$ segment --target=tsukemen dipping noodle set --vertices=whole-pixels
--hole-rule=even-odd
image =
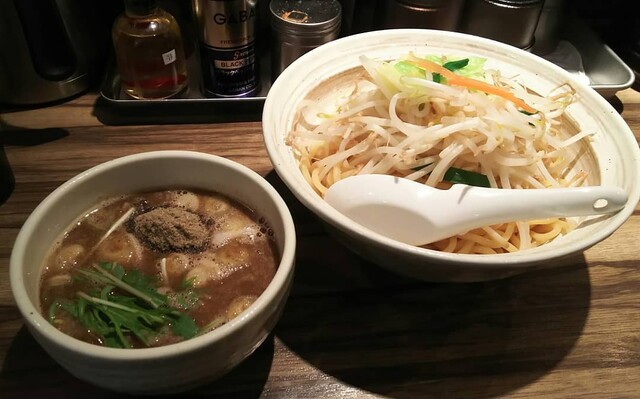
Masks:
[[[632,132],[615,110],[591,88],[574,80],[568,72],[528,52],[491,40],[453,32],[411,29],[397,29],[353,35],[322,45],[294,60],[278,77],[267,94],[262,117],[264,143],[273,168],[294,196],[315,215],[339,242],[371,262],[399,274],[427,281],[465,282],[494,280],[557,264],[556,260],[583,251],[605,239],[626,221],[640,199],[640,151]],[[60,186],[35,209],[19,233],[11,257],[11,285],[18,305],[32,333],[54,359],[79,378],[106,388],[127,392],[151,394],[183,391],[226,373],[252,353],[272,331],[284,308],[293,280],[296,235],[291,215],[281,195],[262,176],[235,162],[214,155],[183,151],[161,151],[131,155],[98,165]],[[327,203],[323,197],[332,185],[355,175],[382,174],[443,190],[460,185],[519,191],[601,186],[621,189],[629,199],[619,212],[605,215],[510,221],[466,231],[420,246],[395,240],[359,224]],[[248,78],[233,90],[249,90],[253,81]],[[251,50],[247,49],[244,67],[251,67]],[[181,365],[192,365],[187,375]]]

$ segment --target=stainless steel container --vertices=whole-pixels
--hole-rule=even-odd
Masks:
[[[0,1],[0,102],[11,104],[28,105],[42,104],[68,98],[87,90],[92,82],[94,69],[92,63],[96,62],[97,45],[94,41],[88,19],[90,14],[81,0],[62,0],[52,1],[22,0],[20,1]]]
[[[562,31],[563,23],[567,16],[567,4],[565,0],[545,0],[538,22],[535,32],[535,43],[531,51],[536,54],[543,55],[553,52],[556,48],[559,42]]]
[[[465,0],[385,0],[378,11],[379,26],[384,29],[395,28],[419,28],[445,30],[453,31],[457,30],[459,22],[465,2]]]
[[[466,3],[460,28],[462,32],[497,40],[523,49],[530,49],[534,43],[534,34],[543,5],[544,0],[471,0]]]
[[[260,87],[258,59],[256,51],[255,39],[257,14],[257,0],[193,0],[194,13],[198,22],[201,64],[204,95],[211,97],[230,97],[251,96],[258,92]]]
[[[338,0],[272,0],[270,5],[272,36],[271,57],[271,76],[273,81],[291,63],[307,52],[338,37],[340,33],[342,8]]]

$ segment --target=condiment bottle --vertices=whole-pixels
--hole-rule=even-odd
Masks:
[[[180,28],[174,17],[168,12],[157,6],[155,0],[124,0],[125,10],[115,21],[112,30],[112,36],[121,86],[124,92],[135,99],[159,99],[172,97],[184,90],[188,84],[188,79],[184,49]]]
[[[542,9],[544,0],[474,0],[466,3],[460,29],[462,32],[495,40],[528,50],[534,45],[534,34]]]
[[[535,43],[531,50],[534,54],[543,55],[551,53],[555,50],[560,40],[563,27],[563,23],[567,16],[568,10],[568,3],[564,0],[545,0],[543,6],[534,35],[535,39]]]
[[[270,4],[271,24],[273,36],[271,50],[271,76],[273,81],[290,64],[305,53],[321,45],[331,41],[339,37],[341,24],[342,12],[340,1],[334,0],[272,0]]]
[[[387,0],[381,3],[381,7],[378,12],[380,21],[379,24],[382,29],[399,28],[418,28],[444,30],[455,31],[458,27],[459,21],[465,4],[464,0]]]
[[[257,22],[259,7],[258,0],[193,0],[193,6],[199,32],[200,55],[203,83],[202,92],[208,97],[247,97],[256,95],[261,88],[256,38],[256,33],[260,30]]]

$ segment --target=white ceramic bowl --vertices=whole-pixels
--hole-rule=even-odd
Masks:
[[[478,281],[505,277],[538,267],[556,265],[553,260],[585,250],[612,234],[632,213],[640,196],[640,150],[631,130],[613,107],[591,88],[575,80],[571,74],[551,63],[530,53],[492,40],[454,32],[408,29],[369,32],[340,39],[315,49],[296,60],[281,74],[268,93],[263,112],[264,139],[268,153],[277,173],[297,198],[309,209],[325,222],[329,231],[338,236],[341,242],[371,261],[401,274],[432,281]],[[505,76],[517,75],[534,91],[544,93],[569,80],[577,90],[578,102],[571,105],[567,111],[583,129],[598,131],[593,137],[592,146],[597,158],[599,175],[592,173],[593,184],[612,185],[624,188],[629,196],[628,205],[617,214],[590,221],[564,237],[537,248],[511,254],[489,255],[472,255],[450,254],[412,246],[387,238],[353,222],[323,201],[303,178],[291,149],[285,142],[300,102],[314,89],[333,76],[360,65],[358,57],[362,55],[379,60],[394,59],[409,53],[487,57],[486,67],[502,70]]]
[[[10,280],[15,300],[32,335],[53,358],[76,377],[107,389],[137,394],[168,393],[182,391],[215,378],[229,371],[254,351],[264,340],[275,325],[284,307],[292,283],[296,242],[294,224],[285,203],[274,188],[259,175],[243,165],[218,156],[186,151],[159,151],[132,155],[113,160],[94,167],[69,180],[44,199],[29,217],[18,234],[10,261]],[[51,325],[40,313],[38,305],[38,289],[43,258],[50,246],[58,236],[75,218],[105,197],[161,188],[188,187],[214,191],[225,194],[242,202],[267,219],[274,231],[281,260],[274,278],[260,297],[246,310],[230,322],[210,332],[183,342],[162,347],[138,349],[120,349],[97,346],[80,341],[64,334]]]

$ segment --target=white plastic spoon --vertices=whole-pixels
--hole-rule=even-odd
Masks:
[[[368,228],[390,238],[413,245],[422,245],[484,226],[513,221],[521,221],[557,217],[585,216],[613,213],[623,208],[627,201],[627,194],[623,189],[616,187],[595,186],[572,188],[525,189],[495,189],[456,184],[447,190],[436,189],[407,179],[384,175],[359,175],[346,178],[332,185],[325,194],[325,201],[351,219]]]

